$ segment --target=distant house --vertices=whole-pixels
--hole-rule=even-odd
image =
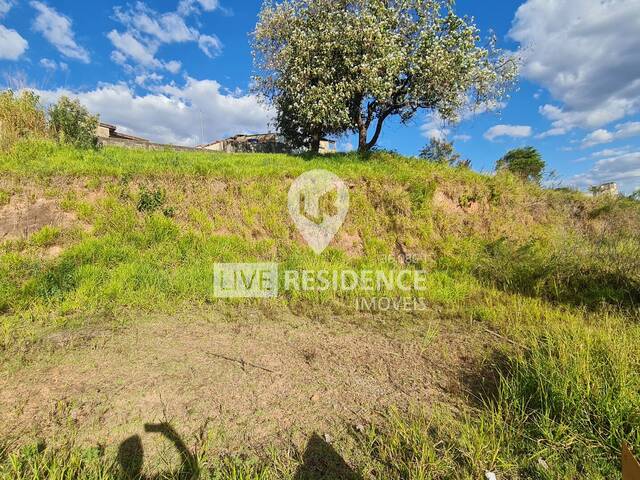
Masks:
[[[167,144],[156,143],[147,139],[118,132],[116,126],[100,122],[95,132],[101,145],[112,146],[135,149],[154,150],[192,151],[196,148]]]
[[[594,186],[590,189],[594,196],[607,196],[616,197],[619,195],[619,191],[617,183],[613,182],[603,184],[596,186]]]
[[[150,143],[150,141],[146,139],[138,137],[117,132],[117,128],[116,126],[104,123],[99,123],[96,132],[97,137],[102,140],[103,139],[108,139],[125,140],[136,142]]]
[[[275,133],[266,133],[268,134],[240,135],[236,135],[226,139],[218,140],[208,144],[197,147],[207,150],[231,153],[245,152],[268,153],[292,153],[294,149],[291,148],[283,137]],[[336,150],[336,141],[323,138],[320,143],[320,148],[319,152],[322,154],[334,153]]]

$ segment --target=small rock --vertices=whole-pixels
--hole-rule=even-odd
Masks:
[[[488,471],[486,471],[485,474],[486,479],[489,480],[497,480],[496,474],[492,472]]]
[[[324,437],[325,442],[330,443],[332,443],[334,439],[333,438],[330,434],[326,433],[325,432]]]
[[[355,428],[358,432],[363,433],[365,432],[365,426],[361,424],[357,424],[355,427]]]

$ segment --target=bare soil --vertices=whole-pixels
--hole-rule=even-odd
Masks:
[[[141,318],[124,327],[63,332],[51,336],[26,363],[5,362],[0,371],[0,437],[15,445],[38,438],[50,443],[73,437],[81,445],[117,445],[131,435],[143,433],[145,423],[168,422],[188,440],[205,430],[215,432],[223,451],[253,450],[280,444],[301,445],[314,433],[338,439],[350,428],[371,423],[390,406],[446,404],[453,407],[461,401],[462,376],[487,339],[468,325],[433,319],[433,313],[416,314],[407,322],[393,315],[342,317],[314,320],[283,309],[267,315],[259,308],[236,307],[232,314],[212,308],[187,315]]]
[[[54,200],[40,198],[32,202],[19,200],[17,201],[12,200],[10,204],[0,208],[0,240],[9,240],[25,238],[45,226],[67,226],[73,223],[75,218],[72,214],[64,212],[59,208],[57,202]]]

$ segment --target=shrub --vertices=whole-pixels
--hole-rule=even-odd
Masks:
[[[506,170],[511,172],[526,181],[531,181],[536,183],[540,183],[544,169],[546,165],[539,152],[533,147],[517,148],[510,151],[496,163],[496,170]]]
[[[439,140],[435,138],[432,138],[429,144],[422,149],[418,157],[432,162],[446,164],[452,166],[470,167],[471,163],[469,160],[463,160],[460,155],[456,152],[452,143],[445,140]]]
[[[56,140],[61,143],[71,144],[79,148],[96,148],[98,144],[98,140],[96,135],[96,131],[98,124],[98,116],[91,115],[85,107],[77,100],[72,100],[64,96],[59,99],[58,103],[52,106],[49,111],[50,123],[50,129]]]
[[[151,213],[161,209],[163,214],[168,217],[172,217],[174,214],[174,210],[172,206],[165,207],[166,201],[166,193],[161,189],[148,190],[144,185],[141,189],[137,206],[137,210],[142,213]]]
[[[32,137],[46,137],[47,129],[45,115],[40,105],[40,100],[38,96],[32,92],[28,91],[24,91],[18,95],[11,90],[0,92],[0,150],[10,148],[17,140]]]

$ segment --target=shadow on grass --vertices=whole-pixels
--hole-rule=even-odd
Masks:
[[[511,364],[507,352],[502,350],[495,350],[486,358],[479,362],[469,365],[462,370],[459,377],[461,383],[468,402],[475,408],[482,409],[488,405],[497,403],[498,399],[501,379],[508,376]]]
[[[135,480],[142,479],[148,480],[165,478],[186,479],[195,479],[199,477],[199,470],[197,460],[189,450],[184,442],[172,426],[167,423],[162,423],[158,424],[145,424],[145,432],[150,433],[159,433],[172,443],[180,455],[181,460],[181,464],[177,471],[170,474],[161,474],[155,477],[142,476],[142,470],[144,462],[144,452],[141,439],[138,435],[130,437],[121,443],[118,452],[117,459],[125,479]]]
[[[123,480],[141,480],[186,479],[193,480],[199,478],[201,473],[197,460],[171,425],[167,423],[145,424],[145,433],[159,433],[172,443],[179,454],[181,459],[181,464],[176,471],[161,473],[154,476],[145,476],[142,472],[144,464],[144,450],[140,436],[135,435],[128,438],[120,444],[117,459]],[[351,468],[329,443],[316,434],[313,434],[307,444],[302,457],[303,463],[298,467],[293,480],[361,480],[362,477],[355,472]]]
[[[332,446],[316,434],[313,434],[309,440],[303,454],[303,464],[299,466],[293,480],[361,480],[362,477],[353,470],[336,451]]]

